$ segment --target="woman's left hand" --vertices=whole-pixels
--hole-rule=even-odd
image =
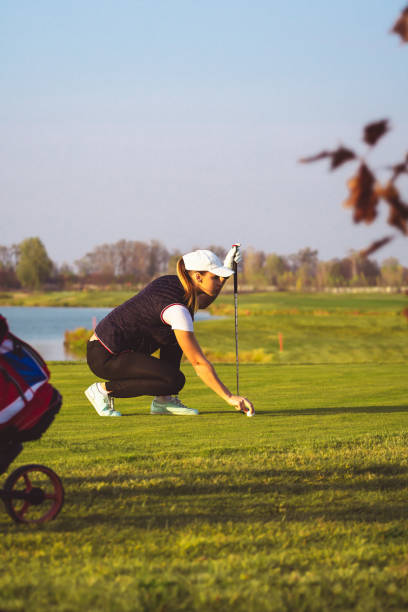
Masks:
[[[240,251],[240,244],[238,243],[234,244],[228,252],[224,260],[224,266],[232,270],[235,262],[237,264],[240,263],[242,259]]]

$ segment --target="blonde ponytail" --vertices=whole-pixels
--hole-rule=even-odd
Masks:
[[[185,268],[184,259],[181,257],[177,263],[177,275],[185,291],[185,297],[187,301],[187,307],[195,312],[198,310],[198,303],[196,289],[194,284],[188,272]]]

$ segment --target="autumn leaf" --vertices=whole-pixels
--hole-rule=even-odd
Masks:
[[[408,42],[408,5],[402,12],[400,16],[395,23],[391,30],[392,33],[398,34],[401,38],[402,42]]]
[[[391,178],[385,186],[376,183],[375,177],[363,159],[360,156],[360,165],[355,175],[348,180],[347,184],[349,191],[348,197],[344,202],[344,206],[353,208],[353,219],[356,224],[362,221],[368,224],[372,223],[376,218],[378,205],[381,199],[388,203],[389,209],[388,224],[408,235],[408,204],[403,201],[398,190],[395,186],[396,179],[402,174],[408,174],[408,152],[404,161],[387,167],[391,172]],[[350,149],[340,146],[337,150],[331,151],[325,150],[313,156],[302,158],[300,162],[307,163],[329,158],[331,171],[349,161],[357,158],[356,154]],[[375,146],[378,142],[390,129],[388,118],[366,124],[363,129],[363,141],[371,147]],[[408,42],[408,4],[402,11],[399,17],[394,24],[391,31],[401,37],[402,42]],[[387,237],[375,242],[359,253],[363,256],[367,256],[391,241],[393,237]]]
[[[389,215],[387,220],[388,224],[395,227],[405,234],[408,234],[407,222],[400,213],[395,207],[391,206],[390,209]]]
[[[332,170],[338,167],[344,163],[351,160],[356,158],[355,153],[351,150],[344,147],[339,147],[337,150],[332,152],[331,167]]]
[[[388,119],[379,121],[368,124],[364,127],[364,134],[363,139],[368,145],[373,146],[378,142],[378,140],[388,132],[390,128],[389,129]]]
[[[300,163],[308,163],[320,160],[325,158],[330,157],[331,153],[330,151],[323,151],[319,153],[312,156],[301,158],[299,160]]]
[[[389,236],[382,239],[373,242],[370,246],[363,250],[361,250],[359,254],[363,257],[367,257],[390,242],[394,238],[391,236]]]
[[[387,223],[397,228],[405,234],[408,234],[408,228],[407,224],[408,218],[408,205],[403,202],[401,198],[398,190],[391,181],[383,187],[377,185],[375,189],[377,196],[385,200],[390,205],[390,211]]]
[[[390,180],[392,182],[393,182],[397,179],[400,174],[407,173],[408,175],[408,152],[405,157],[405,161],[402,162],[389,167],[393,172],[392,176]]]
[[[351,160],[356,158],[355,153],[351,150],[341,146],[337,150],[333,151],[323,151],[315,155],[309,157],[301,158],[299,161],[302,163],[308,163],[321,160],[321,159],[330,158],[331,162],[330,167],[332,171],[344,163]]]
[[[353,219],[356,224],[364,220],[368,225],[377,217],[377,205],[379,201],[379,197],[375,189],[375,180],[373,175],[365,163],[362,163],[359,168],[357,174],[348,181],[347,184],[350,191],[349,197],[344,203],[344,207],[349,207],[354,208]]]

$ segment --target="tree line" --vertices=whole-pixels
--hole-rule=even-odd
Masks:
[[[43,243],[38,237],[30,237],[15,246],[0,246],[0,289],[49,290],[80,289],[87,287],[113,288],[133,287],[137,288],[162,274],[175,274],[176,262],[183,252],[176,250],[169,251],[160,241],[153,240],[149,242],[122,240],[112,244],[101,244],[71,265],[65,263],[59,266],[51,260]],[[351,252],[344,258],[335,258],[328,261],[319,260],[318,251],[307,247],[291,255],[279,255],[248,247],[242,251],[243,258],[240,267],[240,283],[253,289],[310,290],[339,287],[366,287],[385,286],[402,287],[408,285],[408,270],[394,257],[389,257],[380,264],[359,252]],[[223,259],[227,249],[214,245],[205,246]]]

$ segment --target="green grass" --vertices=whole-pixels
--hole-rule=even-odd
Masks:
[[[39,292],[9,291],[0,293],[0,305],[7,306],[24,306],[63,307],[102,307],[115,307],[135,294],[136,290],[99,290],[83,289],[85,290]]]
[[[257,413],[253,420],[237,414],[200,383],[189,364],[182,365],[188,379],[182,398],[186,404],[200,409],[200,417],[153,417],[148,414],[149,398],[118,401],[117,406],[125,416],[120,419],[101,419],[88,404],[82,392],[94,379],[84,363],[51,363],[52,381],[65,397],[61,413],[41,441],[27,444],[13,467],[30,462],[46,463],[61,475],[66,491],[66,504],[55,522],[33,529],[15,525],[5,512],[0,512],[0,610],[8,612],[32,610],[71,612],[94,611],[260,611],[405,610],[408,606],[408,473],[407,320],[401,314],[407,303],[406,295],[253,294],[239,296],[239,343],[241,360],[268,362],[240,364],[241,391],[253,400]],[[222,319],[196,323],[197,335],[211,357],[234,362],[234,310],[231,296],[221,296],[212,308]],[[235,365],[221,362],[216,369],[229,387],[235,387]],[[279,352],[278,333],[283,334],[284,350]]]
[[[278,364],[333,363],[380,363],[385,362],[406,363],[408,356],[408,345],[407,341],[408,321],[401,313],[408,303],[406,295],[346,295],[273,293],[239,296],[238,336],[240,352],[263,351],[264,361]],[[220,355],[220,361],[234,361],[234,310],[230,296],[223,296],[212,306],[212,312],[227,318],[197,324],[197,336],[211,358]],[[283,340],[283,351],[279,350],[279,333]],[[221,349],[219,339],[223,338]]]
[[[61,474],[66,490],[66,504],[56,521],[35,529],[14,525],[6,513],[0,513],[0,609],[10,612],[19,610],[84,611],[176,611],[403,610],[408,606],[408,513],[407,504],[408,482],[408,412],[406,364],[400,363],[285,365],[241,365],[241,388],[256,404],[257,414],[252,420],[237,414],[200,383],[189,366],[184,367],[188,382],[181,398],[189,405],[201,409],[200,417],[150,417],[146,398],[117,402],[125,416],[120,419],[100,419],[88,405],[82,391],[93,379],[84,363],[52,363],[53,382],[65,396],[61,413],[40,442],[27,444],[13,467],[28,462],[43,462]],[[231,364],[216,366],[225,383],[234,386],[235,369]]]
[[[285,310],[301,309],[302,311],[327,309],[332,309],[377,310],[385,311],[398,310],[407,305],[408,299],[404,293],[361,293],[353,294],[278,292],[259,293],[239,293],[239,307],[259,310]],[[27,292],[23,291],[0,291],[0,305],[7,306],[39,306],[114,307],[131,297],[137,292],[138,288],[129,288],[129,290],[112,290],[88,289],[79,290],[42,292],[38,291]],[[221,305],[228,305],[231,310],[233,304],[231,294],[233,288],[231,280],[212,308],[216,309]]]
[[[323,294],[262,293],[240,295],[238,323],[240,358],[242,362],[283,364],[328,363],[406,363],[408,358],[408,344],[407,340],[408,324],[407,318],[402,314],[408,303],[407,295],[366,294],[346,295]],[[214,362],[235,363],[234,303],[231,295],[221,295],[210,309],[212,313],[223,318],[196,323],[196,334],[208,357]],[[85,329],[82,340],[75,337],[79,334],[74,331],[75,343],[70,347],[84,357],[88,333]],[[283,351],[280,351],[279,333],[283,340]]]

